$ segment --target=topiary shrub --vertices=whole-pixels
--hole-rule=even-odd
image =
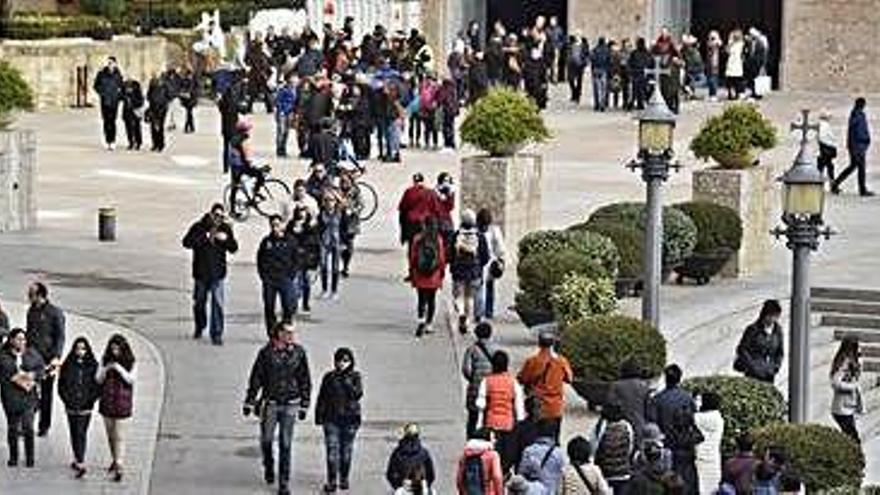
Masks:
[[[756,451],[763,452],[770,447],[779,447],[785,451],[794,470],[801,476],[808,493],[813,493],[840,487],[861,486],[864,475],[865,460],[860,448],[856,443],[837,429],[822,425],[808,424],[775,423],[754,431]]]
[[[646,377],[658,377],[666,363],[666,341],[659,331],[649,324],[636,319],[621,315],[605,315],[586,318],[563,327],[561,343],[561,350],[571,363],[576,381],[582,385],[589,382],[609,382],[617,379],[621,362],[632,359],[636,365],[645,371]],[[576,383],[576,389],[581,388]]]
[[[618,278],[639,280],[643,277],[644,239],[643,231],[632,225],[602,221],[586,222],[570,226],[568,230],[593,232],[609,238],[615,246],[619,258],[618,267]]]
[[[519,281],[519,291],[514,298],[517,310],[521,312],[541,312],[550,313],[554,310],[550,300],[553,289],[563,281],[567,275],[578,274],[593,278],[610,277],[606,269],[594,258],[585,251],[567,248],[544,251],[536,251],[523,258],[519,259],[517,270]]]
[[[522,238],[518,245],[518,251],[519,259],[523,259],[537,253],[546,253],[559,250],[570,249],[582,252],[597,263],[602,268],[605,277],[615,278],[618,270],[619,258],[614,243],[606,237],[593,232],[573,231],[542,230],[531,232]]]
[[[613,281],[609,278],[592,278],[579,274],[572,273],[565,276],[562,282],[554,287],[550,296],[550,300],[556,321],[564,326],[592,316],[610,314],[617,308],[617,301]]]
[[[662,261],[665,269],[670,270],[681,263],[692,254],[697,240],[697,228],[693,221],[686,214],[672,207],[663,207],[663,220]],[[588,221],[589,224],[615,224],[632,225],[644,233],[647,217],[646,209],[644,203],[628,202],[621,202],[603,206],[591,214]]]
[[[505,88],[495,88],[477,101],[469,111],[461,127],[461,137],[464,142],[471,144],[493,156],[509,156],[514,154],[524,145],[531,142],[541,142],[549,138],[550,134],[536,104],[522,93]]]
[[[722,442],[722,456],[726,459],[736,454],[736,439],[741,433],[751,431],[769,424],[786,420],[786,404],[780,392],[771,384],[740,376],[714,375],[710,376],[690,378],[683,383],[683,387],[694,395],[700,395],[711,391],[721,398],[720,411],[725,421],[724,436]]]
[[[742,227],[742,222],[737,212],[731,208],[713,203],[692,201],[677,204],[673,207],[683,212],[691,218],[697,227],[697,242],[694,249],[694,253],[711,253],[720,248],[728,248],[735,252],[739,250],[743,234]]]
[[[32,110],[34,106],[34,99],[32,91],[22,76],[19,70],[11,66],[8,62],[0,61],[0,129],[5,129],[11,123],[12,115],[15,111],[22,110]]]
[[[697,158],[705,160],[712,158],[724,168],[745,168],[756,164],[754,151],[773,148],[777,142],[776,130],[773,124],[763,116],[756,106],[743,103],[728,105],[721,114],[708,118],[690,144],[690,148]]]

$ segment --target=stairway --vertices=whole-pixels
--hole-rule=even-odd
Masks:
[[[880,372],[880,290],[841,288],[815,287],[811,289],[811,312],[815,315],[819,315],[819,327],[834,328],[834,339],[840,341],[846,338],[853,338],[859,341],[862,358],[863,371],[876,373]]]

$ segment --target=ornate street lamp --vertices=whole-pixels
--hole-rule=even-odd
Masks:
[[[642,178],[647,187],[646,210],[647,218],[645,230],[644,269],[642,315],[643,320],[659,328],[659,291],[661,283],[662,259],[662,242],[663,234],[661,184],[668,179],[670,168],[678,169],[679,165],[670,162],[673,156],[673,140],[676,117],[666,104],[659,87],[659,79],[661,75],[670,74],[669,69],[662,69],[660,58],[656,57],[655,68],[645,70],[646,76],[654,76],[654,84],[653,93],[646,109],[638,115],[639,126],[638,139],[638,158],[627,166],[634,171],[640,168]]]
[[[793,253],[790,322],[789,393],[789,420],[793,423],[803,423],[809,421],[809,380],[810,364],[809,355],[810,299],[809,264],[810,253],[818,248],[820,237],[830,238],[833,233],[828,227],[823,228],[823,215],[825,195],[825,180],[808,149],[810,130],[818,132],[818,124],[809,124],[809,110],[802,110],[801,124],[792,123],[790,128],[801,132],[800,150],[792,166],[780,179],[783,184],[782,218],[785,228],[778,227],[771,232],[778,238],[787,237],[787,246]]]

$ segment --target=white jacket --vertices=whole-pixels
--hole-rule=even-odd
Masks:
[[[857,378],[849,377],[847,371],[848,366],[846,362],[838,371],[831,376],[831,383],[833,394],[831,409],[831,413],[837,415],[849,416],[861,413],[863,408],[860,386]]]
[[[721,444],[724,431],[724,419],[719,411],[708,411],[695,413],[695,423],[704,437],[704,441],[696,446],[696,464],[700,486],[699,493],[703,495],[711,495],[716,491],[720,483],[722,471]]]
[[[744,73],[743,56],[745,45],[743,41],[734,41],[736,42],[729,43],[727,47],[728,56],[725,73],[726,77],[743,77]]]

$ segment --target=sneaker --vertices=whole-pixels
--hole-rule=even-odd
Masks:
[[[862,191],[860,194],[860,196],[865,197],[871,197],[875,196],[875,193],[871,191],[869,191],[865,190],[867,191]]]
[[[468,330],[467,323],[467,317],[465,316],[460,316],[459,319],[459,330],[460,334],[464,335],[467,334]]]
[[[328,298],[329,294],[327,291],[322,291],[317,298],[317,299],[322,300],[324,300]]]
[[[84,477],[87,472],[87,470],[85,466],[80,465],[74,468],[75,472],[75,477],[76,479],[80,479]]]
[[[340,271],[340,274],[342,278],[349,278],[349,271],[346,269],[344,269]]]
[[[424,335],[425,331],[425,324],[423,323],[419,323],[417,327],[417,329],[415,333],[416,338],[420,338]]]
[[[339,302],[340,298],[338,294],[338,293],[335,293],[335,292],[331,294],[330,299],[333,302]]]
[[[303,316],[310,316],[311,313],[310,308],[311,307],[305,306],[302,309],[301,307],[300,314]]]
[[[323,486],[323,493],[335,493],[336,491],[336,486],[332,484],[328,483]]]
[[[344,480],[339,482],[339,489],[343,491],[345,491],[349,490],[349,485],[350,487],[348,480]]]
[[[429,323],[424,325],[424,333],[427,334],[432,334],[435,332],[434,331],[431,324]]]
[[[16,467],[18,466],[18,462],[17,459],[9,459],[7,462],[7,467]]]
[[[291,494],[290,490],[286,487],[280,487],[278,491],[278,495],[291,495]]]
[[[115,143],[111,143],[108,145],[108,149],[111,151],[115,151],[116,147],[116,145]]]
[[[223,341],[222,338],[212,338],[212,345],[217,346],[221,346],[223,345]]]
[[[275,476],[274,471],[270,470],[266,470],[264,473],[264,479],[266,483],[270,485],[274,484],[275,480]]]
[[[30,458],[32,459],[27,459],[25,462],[25,467],[27,468],[31,468],[35,467],[35,463],[34,459]]]
[[[831,194],[835,195],[839,195],[841,192],[838,186],[832,184],[831,188],[830,189]]]

